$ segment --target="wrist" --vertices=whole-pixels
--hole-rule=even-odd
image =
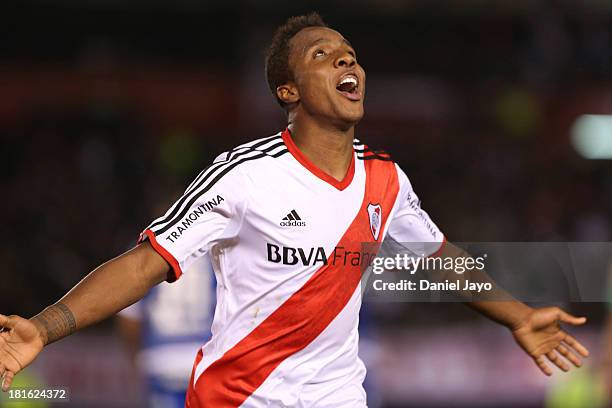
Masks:
[[[46,346],[48,342],[48,340],[47,331],[43,321],[39,318],[40,314],[29,319],[36,329],[37,331],[39,341],[40,340],[42,347]]]
[[[506,325],[511,331],[515,331],[524,325],[526,321],[528,321],[534,311],[533,308],[521,302],[515,302],[518,304],[511,310],[508,321]]]
[[[40,336],[43,346],[50,344],[71,334],[76,330],[76,319],[68,306],[61,302],[59,302],[46,308],[40,313],[32,318],[31,320],[36,326]]]

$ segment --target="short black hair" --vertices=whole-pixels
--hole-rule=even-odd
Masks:
[[[289,66],[289,61],[290,41],[297,33],[306,28],[311,27],[328,27],[319,14],[315,12],[305,15],[290,17],[282,26],[278,27],[267,50],[265,60],[265,71],[269,89],[281,107],[285,109],[286,105],[283,101],[279,99],[276,91],[277,87],[293,79],[293,75]]]

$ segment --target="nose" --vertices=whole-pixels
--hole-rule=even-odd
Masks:
[[[337,57],[335,61],[335,67],[339,68],[342,67],[346,68],[347,67],[353,67],[356,63],[356,61],[354,57],[346,51],[341,51]]]

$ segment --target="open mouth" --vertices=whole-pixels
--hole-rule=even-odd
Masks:
[[[342,76],[339,82],[336,87],[339,92],[349,99],[353,101],[357,101],[361,99],[361,96],[359,90],[359,81],[357,77],[353,74],[347,74]]]

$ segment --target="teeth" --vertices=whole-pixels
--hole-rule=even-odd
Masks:
[[[345,77],[340,83],[340,85],[347,83],[351,83],[355,85],[357,85],[357,81],[355,77],[349,76],[350,77]]]

